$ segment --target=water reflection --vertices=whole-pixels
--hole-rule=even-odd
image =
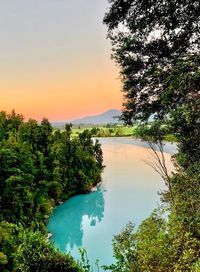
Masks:
[[[98,187],[96,192],[91,193],[86,195],[81,195],[73,197],[55,209],[54,213],[50,220],[48,227],[49,231],[53,234],[52,240],[60,241],[56,245],[61,251],[72,250],[76,247],[82,247],[83,234],[83,220],[88,222],[88,226],[93,227],[97,225],[103,219],[104,215],[104,207],[105,203],[104,198],[104,191],[102,187]],[[84,228],[87,228],[86,224],[84,222]]]
[[[91,264],[95,267],[95,262],[98,257],[101,264],[109,264],[113,263],[112,243],[113,235],[117,234],[131,220],[138,226],[142,220],[148,217],[159,202],[159,197],[156,192],[165,188],[163,181],[157,173],[144,162],[149,153],[147,149],[142,146],[144,142],[136,142],[134,139],[116,138],[101,139],[104,156],[104,164],[106,165],[102,177],[103,182],[102,184],[106,189],[106,193],[100,188],[95,192],[88,195],[77,196],[70,199],[55,209],[48,227],[49,231],[55,235],[51,238],[55,241],[55,245],[60,248],[62,252],[70,251],[72,255],[75,259],[81,259],[77,248],[82,247],[87,248],[87,254]],[[171,156],[166,153],[165,158],[169,171],[171,167]],[[166,145],[168,152],[172,150],[172,146]]]

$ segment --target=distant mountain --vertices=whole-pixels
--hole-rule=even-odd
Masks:
[[[61,121],[56,122],[52,122],[52,126],[56,128],[62,128],[64,127],[66,123],[71,123],[75,125],[84,124],[104,124],[102,125],[109,123],[117,123],[119,122],[118,118],[121,114],[122,113],[120,110],[112,109],[110,110],[109,110],[100,114],[92,116],[88,116],[83,118],[72,120]]]
[[[85,118],[78,119],[71,121],[73,125],[74,124],[76,125],[83,124],[101,124],[114,123],[118,123],[119,121],[118,119],[121,114],[121,112],[120,110],[112,109],[97,115],[84,117]]]

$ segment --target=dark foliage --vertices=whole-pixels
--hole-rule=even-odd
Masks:
[[[86,130],[76,138],[71,139],[71,125],[66,125],[65,131],[53,131],[51,125],[47,119],[43,119],[40,125],[35,120],[31,120],[24,122],[22,116],[17,114],[14,111],[9,115],[4,112],[0,112],[0,221],[6,221],[10,223],[18,225],[20,223],[22,228],[34,231],[40,231],[45,234],[48,217],[55,205],[75,194],[80,193],[86,193],[101,180],[101,174],[103,167],[103,157],[101,147],[97,141],[93,143],[90,132]],[[20,249],[20,243],[27,243],[27,247],[31,247],[30,242],[34,245],[34,233],[23,236],[21,241],[10,243],[8,247],[3,244],[9,235],[9,229],[13,227],[6,224],[8,230],[0,241],[0,256],[1,268],[12,270],[13,257],[13,253],[17,252],[17,258],[19,266],[29,265],[29,259],[25,257],[28,252],[27,248]],[[35,258],[38,263],[46,262],[54,268],[47,268],[44,263],[45,269],[36,270],[37,264],[33,263],[33,268],[16,269],[16,271],[77,271],[79,270],[61,269],[59,263],[63,263],[63,267],[67,267],[66,260],[71,260],[57,252],[50,250],[46,242],[44,246],[48,252],[47,256],[40,251],[38,253],[42,259]],[[42,234],[38,234],[39,240],[42,244]],[[26,237],[31,237],[31,239],[25,240]],[[38,250],[43,248],[38,245]],[[11,240],[15,239],[11,234]],[[56,267],[56,262],[58,262],[58,269]]]
[[[180,61],[187,63],[186,57],[192,55],[193,63],[197,62],[194,69],[198,69],[199,65],[200,37],[200,2],[192,0],[188,1],[177,0],[173,1],[169,0],[165,1],[126,0],[110,0],[111,6],[109,12],[105,15],[104,22],[108,27],[108,37],[111,39],[113,47],[113,57],[120,67],[122,79],[124,84],[123,88],[125,100],[124,104],[123,119],[128,123],[132,122],[133,118],[140,118],[147,119],[152,113],[156,116],[161,117],[168,113],[168,110],[178,103],[182,103],[183,94],[179,96],[179,91],[173,90],[168,97],[168,107],[165,107],[166,98],[165,94],[168,87],[166,80],[171,73]],[[199,96],[199,83],[191,90],[187,89],[188,96]]]
[[[200,234],[199,230],[200,220],[200,131],[200,2],[193,0],[186,1],[172,0],[162,1],[110,0],[111,6],[103,21],[108,25],[108,37],[112,40],[113,56],[120,68],[123,84],[124,100],[123,120],[127,123],[131,123],[135,120],[139,119],[143,121],[143,125],[137,132],[141,138],[149,142],[157,161],[152,168],[161,169],[168,190],[162,193],[162,200],[167,206],[169,216],[167,221],[163,219],[161,214],[154,214],[143,222],[135,234],[129,225],[114,241],[114,253],[117,259],[116,265],[111,266],[107,269],[115,271],[200,271]],[[163,154],[163,144],[164,136],[170,133],[174,134],[178,142],[178,153],[173,159],[176,171],[170,177],[166,172],[165,162]],[[152,143],[160,144],[161,160]],[[153,114],[155,122],[151,126],[146,123]]]

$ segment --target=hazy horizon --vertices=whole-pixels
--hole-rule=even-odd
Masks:
[[[0,46],[0,56],[1,60],[0,65],[0,81],[1,109],[10,112],[13,108],[18,113],[23,114],[27,120],[30,117],[40,121],[42,117],[46,117],[51,121],[75,119],[90,115],[95,115],[110,109],[120,109],[122,102],[122,95],[120,89],[121,83],[119,79],[118,69],[110,58],[111,52],[110,40],[106,40],[106,28],[102,22],[104,14],[108,6],[107,0],[96,1],[92,0],[83,1],[83,0],[70,1],[60,0],[32,0],[28,1],[24,0],[18,1],[0,1],[0,23],[1,27]]]
[[[86,115],[80,116],[76,118],[72,119],[68,119],[54,120],[49,120],[53,123],[60,122],[71,122],[81,119],[79,120],[91,117],[93,117],[101,115],[110,111],[116,111],[114,110],[121,111],[121,109],[107,109],[107,110],[102,112],[98,112],[94,114],[93,113]]]

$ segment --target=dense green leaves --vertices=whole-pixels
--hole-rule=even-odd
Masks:
[[[102,153],[100,145],[96,142],[94,145],[91,139],[91,135],[87,130],[76,138],[70,140],[71,127],[67,125],[65,131],[61,132],[57,131],[53,134],[52,128],[48,120],[43,119],[40,126],[36,121],[32,120],[25,122],[20,119],[16,123],[16,115],[13,119],[14,124],[11,123],[10,117],[2,113],[2,117],[3,123],[9,122],[10,126],[6,127],[2,131],[2,135],[5,135],[0,144],[0,159],[1,163],[0,172],[0,179],[1,195],[0,202],[2,219],[15,223],[19,221],[27,226],[42,219],[45,222],[54,202],[57,203],[61,200],[67,198],[71,195],[78,192],[86,192],[90,191],[91,187],[99,182],[102,168]],[[13,127],[18,130],[13,131]]]
[[[57,271],[76,272],[80,272],[84,270],[74,261],[70,255],[66,254],[62,254],[54,248],[53,244],[50,244],[41,232],[34,232],[30,230],[26,230],[19,226],[4,221],[0,223],[0,267],[1,271],[36,272]]]
[[[200,22],[200,2],[195,0],[183,1],[177,0],[173,1],[169,0],[150,1],[140,0],[110,0],[111,6],[104,19],[108,27],[108,37],[112,40],[113,56],[120,68],[123,83],[124,101],[123,119],[127,123],[132,123],[136,118],[145,122],[136,130],[136,134],[148,142],[157,160],[153,164],[153,168],[159,172],[165,180],[168,190],[162,193],[162,200],[166,205],[169,217],[165,221],[162,217],[154,214],[142,223],[137,232],[133,233],[129,228],[114,239],[114,252],[117,258],[117,264],[109,268],[114,271],[199,271],[200,235],[199,231],[200,221],[200,135]],[[166,134],[174,134],[178,143],[178,154],[173,159],[176,171],[170,177],[166,172],[165,162],[163,154],[163,142]],[[159,144],[161,153],[161,160],[158,154],[152,142]],[[155,122],[149,126],[147,122],[150,116],[154,117]],[[126,247],[120,246],[121,236],[126,242]],[[130,262],[127,260],[133,257],[133,266],[129,267]],[[120,257],[127,253],[125,262]]]
[[[93,143],[90,132],[86,131],[75,138],[71,139],[71,125],[66,125],[65,131],[53,131],[51,125],[47,119],[43,119],[40,125],[34,120],[30,120],[24,123],[22,115],[17,115],[14,111],[9,115],[4,112],[0,112],[0,221],[6,220],[8,222],[18,224],[14,225],[6,223],[1,223],[1,228],[5,227],[2,240],[0,240],[0,268],[5,270],[13,271],[13,256],[15,255],[16,271],[80,271],[76,269],[77,265],[69,257],[63,255],[49,247],[42,234],[38,232],[34,233],[31,231],[39,230],[46,234],[46,224],[50,213],[55,205],[75,194],[80,193],[86,193],[101,180],[101,174],[103,167],[103,157],[101,147],[97,141]],[[14,231],[19,223],[25,228],[29,228],[21,239],[21,241],[13,241],[19,236]],[[32,259],[30,259],[32,249]]]
[[[171,272],[186,271],[199,271],[194,267],[198,267],[199,248],[200,244],[199,239],[192,237],[190,232],[182,232],[182,226],[173,213],[166,222],[160,212],[156,211],[150,217],[143,221],[136,233],[132,224],[128,224],[124,230],[114,238],[113,245],[114,255],[117,260],[116,264],[106,267],[106,270],[110,270],[114,272],[150,271],[163,272],[167,271]]]
[[[198,71],[199,66],[200,36],[199,22],[200,20],[200,2],[192,0],[188,1],[177,0],[173,1],[169,0],[150,1],[142,0],[110,0],[111,5],[110,9],[106,14],[104,20],[108,27],[108,37],[111,39],[113,47],[113,56],[119,66],[123,82],[123,90],[125,99],[124,104],[124,112],[123,117],[126,122],[130,123],[133,119],[138,118],[146,119],[152,114],[158,117],[168,114],[168,110],[173,108],[174,104],[178,103],[182,103],[182,91],[175,89],[172,90],[168,101],[169,108],[165,107],[167,83],[166,79],[177,70],[177,65],[183,65],[188,63],[187,57],[192,57]],[[199,95],[199,84],[197,84],[197,89],[193,88],[191,96]],[[179,79],[183,78],[180,72],[178,73]],[[180,87],[179,83],[180,79],[176,84]],[[187,88],[187,92],[192,91]]]
[[[79,272],[83,271],[72,258],[71,255],[63,254],[56,250],[53,245],[48,243],[48,242],[41,233],[37,232],[33,232],[29,231],[30,232],[24,232],[22,239],[23,243],[18,247],[14,255],[14,271],[19,272],[37,272],[35,271],[42,272],[50,271],[58,272],[62,271],[69,272]]]

